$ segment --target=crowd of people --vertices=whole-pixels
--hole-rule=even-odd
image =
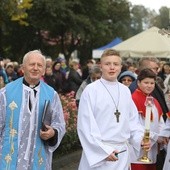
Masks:
[[[83,67],[81,67],[79,61],[76,59],[74,59],[67,64],[65,59],[60,57],[55,60],[50,59],[52,58],[47,57],[46,60],[46,66],[44,75],[42,75],[41,80],[42,80],[52,87],[59,93],[64,93],[73,91],[76,93],[82,82],[88,78],[89,78],[89,72],[91,68],[95,66],[96,68],[95,61],[96,60],[88,60],[86,65]],[[15,80],[18,78],[23,76],[22,68],[22,64],[18,64],[15,60],[15,62],[10,61],[10,59],[6,59],[0,58],[0,88],[4,87],[6,84]]]
[[[170,157],[169,153],[170,149],[167,145],[169,145],[170,129],[169,119],[170,113],[166,103],[170,98],[165,99],[165,93],[161,87],[160,81],[157,83],[158,76],[162,71],[158,59],[151,57],[145,57],[140,59],[138,68],[134,71],[133,65],[125,67],[119,53],[112,49],[109,49],[104,51],[101,57],[101,65],[102,77],[89,85],[85,88],[80,98],[78,114],[78,123],[77,127],[79,138],[83,147],[83,151],[79,167],[80,170],[93,169],[108,170],[112,169],[129,170],[127,169],[138,170],[168,170]],[[146,100],[148,97],[152,98],[151,116],[149,117],[150,121],[149,136],[150,141],[146,141],[144,136],[146,129],[145,125],[146,117]],[[141,159],[145,152],[147,152],[147,158]],[[166,75],[164,75],[165,79],[169,78],[167,69]],[[163,81],[161,82],[165,85]]]
[[[0,144],[0,169],[32,170],[41,169],[51,170],[52,154],[58,147],[65,133],[65,124],[61,102],[58,93],[62,94],[74,91],[78,110],[77,127],[78,136],[80,140],[83,150],[79,166],[79,170],[109,170],[113,169],[124,170],[168,170],[170,157],[170,141],[169,143],[170,132],[170,64],[159,60],[153,57],[142,57],[137,63],[131,59],[123,60],[120,56],[118,52],[112,49],[108,49],[103,52],[99,63],[92,59],[88,60],[85,66],[81,66],[78,60],[74,59],[67,64],[66,59],[58,57],[55,61],[45,56],[38,50],[31,51],[25,54],[21,65],[8,59],[0,58]],[[152,107],[150,121],[150,132],[149,141],[145,141],[144,136],[145,131],[146,107],[146,103],[147,97],[152,97]],[[148,157],[152,160],[147,164],[138,160],[143,156],[144,151],[148,153]],[[42,128],[44,113],[50,123],[45,125],[45,129]]]

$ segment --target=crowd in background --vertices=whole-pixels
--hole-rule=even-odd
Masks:
[[[89,59],[84,66],[80,65],[79,60],[75,59],[71,60],[68,64],[65,59],[60,57],[53,61],[50,57],[46,57],[46,68],[44,76],[41,79],[56,90],[59,93],[63,94],[68,93],[73,91],[75,95],[74,97],[76,100],[77,107],[78,107],[81,94],[86,86],[96,80],[101,78],[102,73],[100,67],[100,60]],[[137,87],[135,83],[138,79],[138,75],[142,69],[147,68],[151,69],[156,75],[156,84],[152,93],[153,96],[157,99],[161,106],[166,120],[166,114],[170,109],[170,62],[163,61],[159,61],[159,60],[153,57],[147,57],[145,58],[141,58],[138,62],[130,58],[123,60],[123,65],[120,73],[117,80],[126,86],[130,89],[132,94]],[[2,88],[8,83],[15,80],[23,75],[22,70],[22,65],[15,61],[11,61],[10,59],[6,59],[0,58],[0,88]],[[162,161],[157,161],[163,164],[165,158],[161,157]],[[163,97],[159,95],[163,95]]]
[[[99,60],[89,59],[86,63],[85,65],[80,65],[79,60],[75,59],[74,59],[67,64],[66,60],[64,58],[60,58],[60,57],[53,61],[50,57],[46,57],[46,71],[42,79],[44,81],[52,87],[59,93],[65,93],[73,91],[76,93],[83,82],[84,81],[90,78],[89,74],[91,69],[94,67],[98,67],[99,68],[100,61]],[[7,59],[0,58],[0,88],[4,87],[5,85],[6,84],[10,82],[15,80],[23,75],[22,73],[21,64],[15,61],[11,61],[11,60],[7,58]],[[137,63],[138,62],[132,59],[133,58],[123,59],[123,64],[122,71],[118,77],[118,81],[124,84],[129,87],[132,82],[136,79],[139,71]],[[157,84],[158,82],[160,88],[163,90],[168,107],[170,110],[170,103],[168,99],[170,88],[170,62],[163,61],[159,61],[159,65],[157,77]]]
[[[67,64],[65,59],[61,58],[57,58],[56,60],[52,60],[50,57],[46,58],[46,70],[44,75],[42,78],[43,82],[44,81],[52,87],[59,93],[65,93],[73,91],[76,93],[78,89],[83,81],[83,80],[87,79],[89,75],[89,71],[92,67],[96,65],[95,60],[88,60],[86,65],[81,67],[79,61],[75,59],[71,61]],[[16,61],[14,62],[9,59],[5,59],[1,58],[0,61],[0,88],[4,87],[6,84],[10,82],[15,80],[20,77],[23,76],[22,70],[22,66],[17,62]]]

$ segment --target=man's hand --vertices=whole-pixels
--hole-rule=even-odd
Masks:
[[[55,131],[54,130],[51,126],[45,125],[47,130],[45,131],[40,130],[40,135],[41,139],[46,140],[50,139],[51,138],[55,135]]]
[[[118,158],[115,154],[119,152],[116,150],[114,152],[109,155],[106,159],[106,161],[117,161],[118,159]]]
[[[169,141],[169,139],[170,138],[166,137],[159,136],[157,141],[159,144],[163,144],[167,145]]]

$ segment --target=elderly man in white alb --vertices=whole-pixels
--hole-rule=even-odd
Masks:
[[[101,65],[102,75],[101,79],[97,80],[86,87],[81,96],[80,101],[78,113],[78,123],[77,127],[79,139],[80,139],[83,150],[81,159],[79,167],[79,170],[128,170],[130,163],[129,156],[129,145],[133,145],[137,154],[142,148],[149,149],[150,147],[150,142],[146,143],[142,141],[144,133],[142,129],[138,124],[138,112],[136,107],[131,97],[131,93],[127,87],[117,81],[117,77],[121,71],[122,63],[122,59],[116,51],[112,49],[108,49],[104,51],[101,57]]]

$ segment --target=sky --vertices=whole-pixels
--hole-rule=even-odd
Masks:
[[[153,9],[157,12],[159,12],[159,10],[162,6],[166,6],[166,7],[170,8],[170,0],[129,0],[132,4],[133,5],[142,5],[146,7],[146,8],[150,8],[152,10]]]

